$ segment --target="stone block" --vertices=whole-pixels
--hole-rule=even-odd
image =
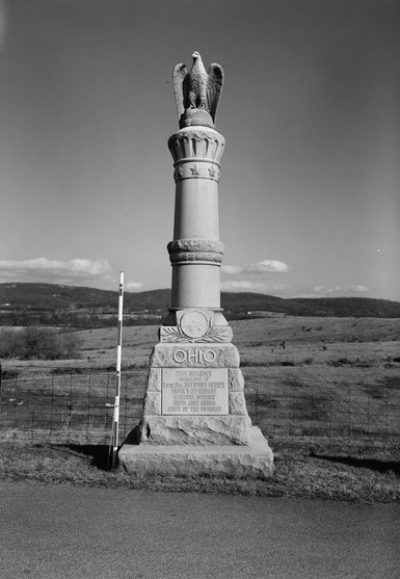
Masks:
[[[248,416],[156,416],[144,415],[141,431],[141,444],[164,445],[247,445],[249,441],[249,431],[251,427],[251,422]]]
[[[119,467],[129,473],[137,473],[149,475],[190,476],[206,475],[225,476],[236,478],[263,478],[271,476],[274,470],[272,450],[258,427],[251,427],[249,434],[249,444],[245,446],[217,446],[169,445],[161,446],[124,444],[119,452]]]
[[[244,388],[244,380],[242,372],[239,368],[230,368],[228,371],[229,388],[231,392],[242,392]]]
[[[155,392],[147,391],[144,401],[144,416],[153,415],[161,415],[161,392]]]
[[[157,368],[150,368],[148,375],[147,386],[147,391],[150,392],[161,392],[161,369]]]
[[[247,416],[247,412],[245,400],[243,392],[230,392],[229,397],[229,415],[240,415]]]

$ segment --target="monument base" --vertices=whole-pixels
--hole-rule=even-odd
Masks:
[[[220,446],[178,445],[146,445],[124,444],[119,452],[119,466],[127,472],[133,474],[184,476],[206,475],[225,476],[232,478],[262,478],[271,476],[273,472],[273,453],[262,433],[258,427],[251,427],[249,444],[245,446],[227,445]]]
[[[249,435],[252,424],[249,416],[147,416],[142,422],[141,444],[164,445],[214,445],[218,446],[227,445],[249,445]]]

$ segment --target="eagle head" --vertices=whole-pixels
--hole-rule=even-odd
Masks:
[[[201,59],[200,53],[198,51],[194,51],[192,54],[192,58],[195,60],[199,59],[200,57]]]

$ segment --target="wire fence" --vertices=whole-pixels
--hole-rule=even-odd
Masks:
[[[0,386],[0,442],[24,442],[32,444],[79,444],[92,445],[109,444],[112,425],[116,372],[83,369],[55,368],[51,369],[34,366],[21,369],[9,369],[2,372]],[[334,441],[344,444],[361,443],[371,446],[399,447],[400,433],[400,388],[392,389],[392,396],[347,384],[327,391],[293,382],[271,384],[266,380],[261,384],[252,382],[249,374],[245,389],[247,408],[253,424],[259,426],[268,439],[284,438],[316,440],[328,443]],[[147,379],[147,368],[123,370],[121,380],[120,441],[122,442],[140,421]]]

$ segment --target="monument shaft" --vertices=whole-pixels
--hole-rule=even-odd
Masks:
[[[211,128],[197,127],[188,127],[171,136],[168,143],[174,162],[174,176],[176,185],[174,232],[174,240],[168,246],[172,268],[172,289],[171,310],[189,308],[206,308],[212,310],[220,310],[220,270],[224,248],[219,238],[218,195],[218,184],[220,172],[220,161],[225,145],[224,137]]]

